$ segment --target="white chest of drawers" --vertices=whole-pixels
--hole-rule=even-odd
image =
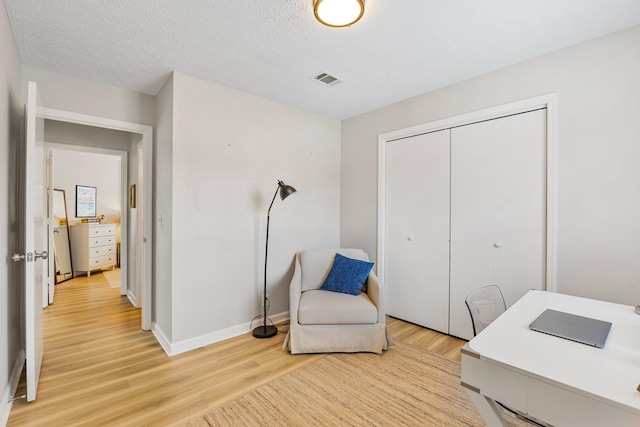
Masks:
[[[79,272],[86,272],[89,277],[92,270],[100,269],[106,267],[115,267],[117,260],[116,233],[116,224],[79,224],[71,226],[71,238],[72,260],[74,272],[74,276]]]

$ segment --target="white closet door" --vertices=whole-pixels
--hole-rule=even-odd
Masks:
[[[484,122],[452,129],[451,157],[451,224],[450,317],[450,334],[467,339],[472,338],[473,334],[470,317],[464,301],[469,291],[493,283],[493,182],[494,178],[493,167],[493,122]]]
[[[452,161],[451,176],[451,257],[450,334],[467,339],[472,338],[471,322],[464,300],[468,293],[477,288],[492,284],[500,285],[509,306],[531,289],[545,289],[545,228],[546,212],[545,163],[546,130],[545,111],[540,110],[452,129],[451,142]]]
[[[545,290],[546,263],[546,110],[540,110],[507,118],[496,123],[495,132],[495,168],[497,177],[506,177],[517,176],[519,180],[496,179],[495,184],[494,237],[499,247],[494,249],[494,282],[504,288],[503,292],[508,306],[512,305],[530,289]]]
[[[449,269],[449,201],[450,131],[445,130],[388,143],[386,150],[385,228],[386,246],[385,285],[387,289],[389,315],[443,332],[448,333]]]

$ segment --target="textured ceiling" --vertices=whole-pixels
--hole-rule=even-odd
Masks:
[[[314,20],[311,0],[4,0],[22,64],[155,95],[172,69],[338,119],[347,118],[528,59],[640,23],[640,0],[366,0],[366,12],[361,21],[349,28],[336,29],[323,26]],[[315,81],[313,77],[324,70],[344,80],[339,85],[329,87]]]

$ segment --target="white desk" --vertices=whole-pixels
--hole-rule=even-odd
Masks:
[[[633,307],[542,291],[530,291],[462,349],[461,382],[489,426],[506,426],[495,406],[495,400],[554,426],[617,426],[640,426],[640,392],[636,390],[640,384],[640,315],[636,314]],[[611,322],[612,326],[605,347],[601,349],[529,330],[527,326],[547,308]]]

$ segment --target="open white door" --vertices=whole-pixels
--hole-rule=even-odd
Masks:
[[[25,282],[25,339],[27,400],[32,402],[35,398],[43,355],[42,313],[43,309],[43,282],[48,264],[47,259],[47,241],[45,229],[44,152],[43,143],[44,119],[37,117],[37,109],[39,105],[39,99],[35,82],[29,82],[25,118],[26,126],[24,164],[25,175],[24,238],[25,260],[24,264],[25,270],[24,278]]]

